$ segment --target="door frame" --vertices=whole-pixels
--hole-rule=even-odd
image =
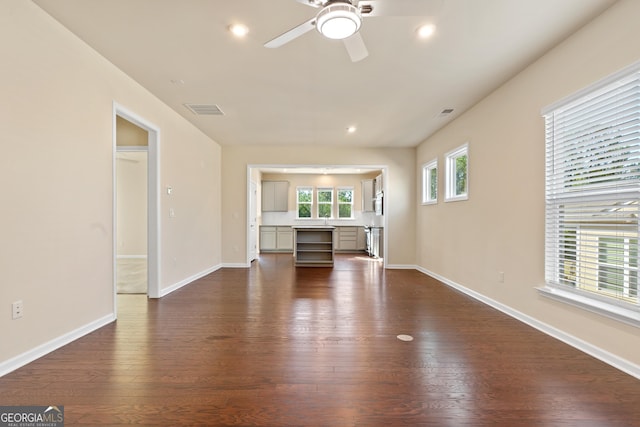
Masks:
[[[249,256],[248,259],[249,263],[257,259],[258,253],[258,236],[257,213],[257,183],[250,179],[249,200],[249,215],[248,213],[249,229],[248,252]],[[255,224],[253,228],[251,227],[253,222],[252,214],[255,215]]]
[[[113,285],[114,311],[117,318],[116,262],[117,258],[117,210],[116,193],[117,189],[116,182],[116,154],[118,150],[116,138],[116,120],[118,116],[132,123],[148,132],[148,144],[146,148],[148,165],[147,170],[147,183],[148,187],[147,196],[147,294],[149,298],[160,298],[160,292],[160,219],[160,181],[159,168],[160,156],[159,152],[160,140],[160,129],[155,125],[139,116],[118,103],[113,102],[112,127],[113,151],[112,155],[113,163],[113,252],[112,256],[113,268]]]

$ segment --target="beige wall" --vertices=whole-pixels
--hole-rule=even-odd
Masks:
[[[622,0],[590,24],[536,62],[452,123],[418,147],[416,168],[437,156],[439,161],[440,194],[443,194],[444,167],[443,154],[465,142],[469,142],[469,201],[417,206],[417,263],[420,267],[461,285],[614,355],[640,366],[640,329],[539,296],[535,288],[544,284],[544,192],[545,154],[544,123],[539,112],[543,107],[580,89],[640,59],[640,27],[637,20],[640,15],[640,1]],[[499,271],[504,271],[504,283],[499,282]],[[419,184],[414,197],[421,193]]]
[[[241,265],[246,263],[247,193],[247,165],[337,165],[386,166],[388,173],[386,177],[386,206],[388,246],[388,255],[385,260],[390,265],[415,265],[415,184],[415,149],[333,148],[271,146],[267,147],[257,146],[223,146],[224,163],[221,169],[224,183],[223,194],[223,263]]]
[[[0,4],[0,50],[2,54],[0,72],[0,130],[3,151],[0,157],[0,177],[3,187],[0,221],[2,225],[0,307],[0,372],[16,357],[29,357],[112,317],[114,312],[113,263],[113,101],[155,125],[160,131],[160,179],[162,187],[173,184],[176,198],[161,197],[162,231],[161,287],[166,288],[221,263],[220,234],[221,148],[30,2],[22,0],[3,0]],[[11,321],[11,303],[17,300],[24,302],[24,318]],[[177,217],[170,221],[166,214],[171,202]]]

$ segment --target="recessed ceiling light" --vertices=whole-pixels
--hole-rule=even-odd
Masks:
[[[247,35],[249,31],[248,27],[242,24],[233,24],[229,26],[229,31],[235,36],[239,38],[241,38]]]
[[[355,126],[350,126],[347,128],[347,132],[350,133],[355,133],[357,129]]]
[[[420,39],[426,39],[430,37],[434,34],[435,30],[435,26],[431,24],[426,24],[421,26],[415,31]]]

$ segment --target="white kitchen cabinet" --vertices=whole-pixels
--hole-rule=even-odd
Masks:
[[[276,250],[277,246],[276,233],[276,226],[260,226],[260,251],[272,251]]]
[[[262,181],[262,190],[261,194],[262,200],[262,212],[288,212],[288,199],[289,181]]]
[[[293,251],[293,231],[291,227],[284,227],[278,226],[276,229],[276,249],[280,251]]]
[[[374,212],[375,188],[375,184],[373,179],[368,179],[366,180],[362,180],[362,212]]]
[[[374,183],[375,192],[374,196],[383,193],[384,190],[383,179],[382,173],[375,178]]]
[[[289,226],[260,226],[260,252],[291,252],[293,249],[293,229]]]
[[[341,226],[336,228],[335,235],[335,249],[341,251],[353,251],[357,250],[357,237],[358,239],[357,231],[358,227],[351,227]]]

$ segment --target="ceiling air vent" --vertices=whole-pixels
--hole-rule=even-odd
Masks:
[[[452,108],[446,108],[442,110],[439,115],[441,117],[447,116],[453,112],[455,110]]]
[[[215,104],[184,104],[193,114],[200,115],[224,115],[223,111]]]

